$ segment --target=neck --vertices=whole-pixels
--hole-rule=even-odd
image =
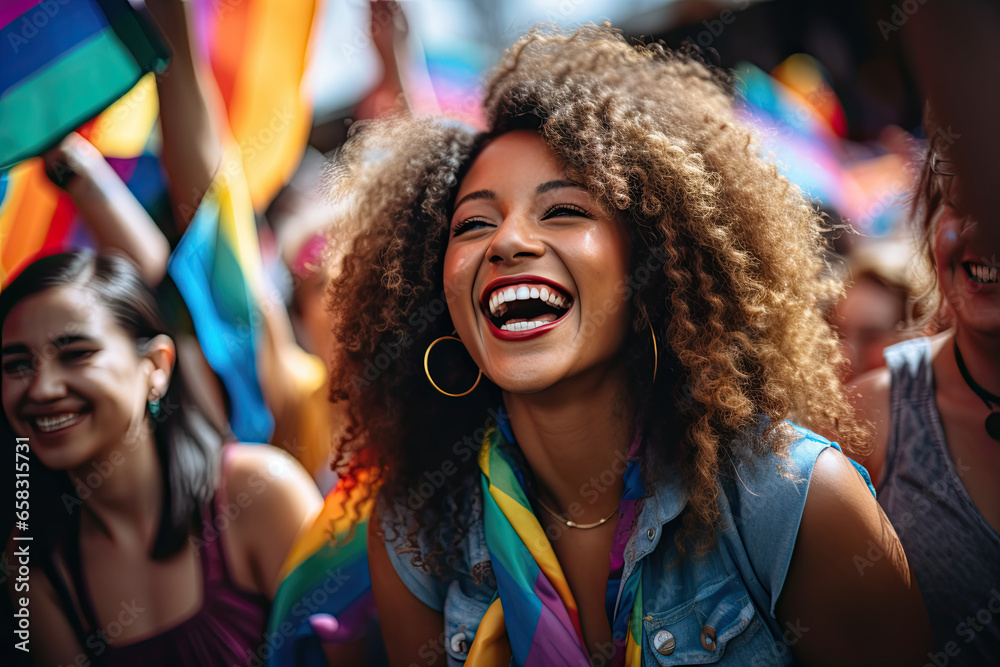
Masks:
[[[982,335],[978,333],[957,328],[954,333],[954,339],[957,344],[969,374],[982,388],[995,395],[1000,395],[1000,338]],[[955,373],[959,373],[956,359],[955,364]],[[959,376],[960,381],[965,381]]]
[[[114,541],[140,541],[145,545],[151,545],[158,527],[163,499],[163,488],[159,463],[153,437],[147,424],[143,423],[138,434],[128,434],[116,447],[106,449],[102,454],[69,473],[73,484],[84,501],[84,524]]]
[[[504,401],[516,439],[538,483],[539,495],[547,505],[579,523],[598,521],[619,506],[623,488],[622,476],[626,466],[627,452],[633,436],[634,411],[627,400],[625,372],[621,369],[615,369],[598,377],[574,378],[571,387],[559,385],[538,394],[522,395],[504,393]]]

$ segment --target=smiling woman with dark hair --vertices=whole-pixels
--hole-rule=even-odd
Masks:
[[[175,363],[177,352],[159,314],[155,298],[132,263],[119,255],[76,252],[41,258],[26,268],[0,295],[2,334],[3,418],[7,426],[30,443],[31,554],[30,599],[33,659],[39,665],[80,664],[81,657],[96,665],[243,665],[261,643],[281,564],[300,529],[321,505],[317,489],[294,460],[269,446],[223,446],[222,437],[192,403]]]
[[[335,364],[334,397],[347,401],[353,421],[339,452],[344,475],[373,465],[384,472],[368,555],[382,626],[392,664],[694,664],[912,664],[923,654],[927,619],[898,543],[858,469],[826,440],[787,419],[837,437],[846,452],[864,451],[866,439],[840,389],[838,342],[821,315],[842,286],[825,275],[819,218],[799,192],[759,157],[755,136],[737,121],[725,76],[694,59],[656,46],[630,45],[614,30],[589,26],[571,34],[545,29],[530,32],[511,48],[486,86],[487,133],[479,136],[447,120],[395,118],[359,129],[339,157],[337,192],[350,202],[355,241],[330,289],[342,358]],[[874,550],[883,555],[859,572],[854,558]]]

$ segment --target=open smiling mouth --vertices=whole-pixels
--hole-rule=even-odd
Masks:
[[[970,262],[963,262],[962,266],[967,274],[974,282],[984,284],[994,284],[1000,282],[1000,272],[999,267]]]
[[[518,283],[498,287],[489,294],[488,301],[484,304],[489,321],[497,328],[503,331],[516,332],[527,331],[556,322],[566,314],[572,305],[572,298],[551,286],[538,283]]]
[[[39,432],[43,434],[54,433],[78,424],[86,415],[90,411],[84,410],[80,411],[46,415],[42,416],[29,417],[28,420],[35,428]]]

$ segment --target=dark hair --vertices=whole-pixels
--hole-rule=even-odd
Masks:
[[[214,495],[217,465],[222,436],[191,401],[179,365],[175,364],[167,391],[161,400],[162,412],[150,420],[161,471],[165,496],[152,554],[153,559],[163,560],[177,553],[185,545],[195,512]],[[122,255],[112,252],[97,254],[91,251],[76,251],[39,258],[22,271],[0,295],[0,328],[14,307],[26,298],[56,287],[74,286],[89,290],[112,314],[116,322],[132,336],[140,353],[153,337],[169,334],[160,314],[155,295],[142,278],[136,266]],[[36,539],[41,554],[52,554],[52,549],[75,525],[73,511],[83,503],[80,494],[73,486],[66,472],[49,470],[31,453],[32,527],[44,527]],[[4,430],[13,431],[5,412],[1,420]]]

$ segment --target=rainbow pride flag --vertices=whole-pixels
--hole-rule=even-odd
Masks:
[[[75,129],[106,157],[145,163],[141,169],[113,165],[143,204],[166,194],[159,173],[148,168],[149,156],[142,156],[156,122],[158,105],[154,75],[148,72],[124,95],[95,87],[77,91],[71,102],[89,106],[84,96],[93,94],[92,105],[101,114],[79,127],[92,113],[82,113],[45,129],[51,130],[48,138],[38,136],[32,141],[29,156],[45,150]],[[5,173],[7,188],[0,196],[0,284],[5,284],[34,257],[71,249],[83,234],[73,199],[48,180],[41,159],[33,158],[21,162]],[[50,2],[15,1],[0,7],[0,23],[10,20],[0,32],[0,49],[18,47],[17,66],[22,70],[33,62],[36,66],[35,75],[19,81],[28,86],[19,93],[26,103],[23,112],[15,111],[17,118],[39,118],[38,108],[57,114],[72,110],[72,106],[63,106],[63,95],[75,85],[43,78],[46,68],[62,74],[60,58],[69,58],[69,64],[78,65],[69,46],[59,41],[80,36],[59,31],[56,19],[68,16],[71,5],[99,5],[83,0],[56,0],[57,13]],[[17,121],[0,126],[0,146],[8,133],[18,142],[26,142],[32,135],[22,134]],[[0,83],[0,110],[10,103],[7,90]],[[13,70],[3,69],[0,79],[10,80]],[[32,37],[27,45],[21,43],[23,35]],[[93,20],[104,15],[90,13]],[[28,26],[35,26],[39,32],[32,32]],[[155,195],[151,193],[156,187],[161,191]],[[159,60],[155,69],[162,69]],[[83,48],[81,41],[75,48]],[[111,36],[104,40],[114,42]]]
[[[5,285],[34,258],[75,248],[90,246],[89,235],[80,220],[75,204],[70,196],[50,182],[45,173],[40,159],[33,159],[21,163],[0,176],[7,185],[0,193],[0,285]],[[166,210],[166,186],[157,158],[148,152],[129,158],[105,158],[139,202],[149,211]]]
[[[53,146],[67,134],[95,116],[134,87],[147,72],[165,70],[169,54],[157,34],[138,15],[126,0],[5,0],[0,6],[0,44],[6,53],[0,72],[0,170],[4,170]]]
[[[255,209],[263,210],[298,166],[312,120],[312,95],[305,82],[323,0],[301,0],[291,4],[273,0],[193,0],[195,27],[201,52],[206,54],[224,103],[222,124],[231,126]],[[68,250],[79,228],[73,199],[47,181],[40,160],[27,160],[10,171],[6,193],[0,196],[0,284],[6,284],[33,256]],[[154,77],[147,74],[124,97],[119,97],[128,86],[92,105],[95,111],[51,130],[51,139],[34,142],[33,148],[10,158],[11,163],[41,153],[75,128],[108,158],[135,159],[147,148],[158,116],[158,101]],[[26,39],[35,53],[47,54],[51,63],[70,48],[59,44],[61,33],[52,29],[58,18],[70,15],[65,9],[72,5],[95,7],[93,17],[105,16],[102,7],[125,8],[123,16],[132,16],[125,0],[3,0],[0,12],[0,45],[17,44],[21,55],[27,52],[19,40]],[[38,96],[30,109],[62,107],[65,87],[49,88],[48,84],[30,89]],[[7,132],[14,133],[15,126],[0,121],[0,147]],[[114,100],[118,100],[93,120],[79,126]],[[135,186],[143,192],[149,192],[149,180]],[[6,56],[0,79],[9,78]],[[18,66],[23,68],[28,61],[18,56]],[[24,111],[25,118],[36,117],[35,111]],[[0,165],[6,162],[0,149]],[[0,85],[0,98],[7,94]]]
[[[244,178],[237,168],[232,176],[227,168],[220,168],[168,263],[168,272],[181,294],[190,312],[198,339],[207,361],[223,382],[230,398],[230,425],[235,436],[242,442],[268,442],[273,429],[273,419],[264,401],[257,372],[257,360],[261,340],[260,331],[263,324],[260,301],[263,276],[254,216]],[[223,156],[223,165],[238,164],[240,158],[229,148]]]
[[[368,523],[377,490],[370,483],[370,476],[363,472],[348,488],[341,483],[327,495],[323,508],[308,531],[297,540],[282,569],[283,577],[273,603],[266,640],[269,667],[293,665],[300,667],[327,666],[327,661],[322,649],[322,642],[348,643],[363,640],[376,619],[367,559],[367,537]]]
[[[242,154],[243,168],[255,210],[263,211],[297,169],[312,126],[312,93],[307,84],[307,76],[324,0],[193,0],[194,14],[200,51],[208,60],[225,107],[226,121]]]

